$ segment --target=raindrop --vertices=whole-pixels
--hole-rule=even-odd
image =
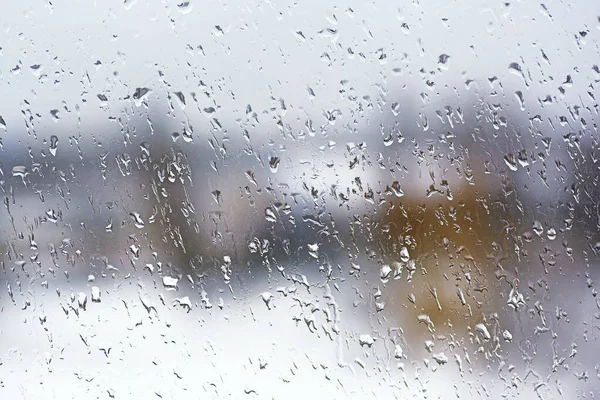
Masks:
[[[188,310],[189,311],[191,310],[192,304],[191,300],[188,295],[183,297],[173,299],[173,304],[178,304],[179,306],[184,308]]]
[[[535,220],[533,223],[533,225],[532,229],[536,235],[540,236],[543,234],[544,230],[542,225],[539,221]]]
[[[276,173],[277,172],[280,161],[281,160],[277,157],[275,156],[271,157],[270,156],[269,163],[270,169],[272,173]]]
[[[443,353],[436,353],[438,354],[433,354],[432,357],[439,365],[443,365],[447,363],[448,361],[448,357]]]
[[[184,2],[177,4],[177,9],[181,14],[185,15],[191,12],[193,8],[193,6],[190,1],[184,1]]]
[[[389,135],[385,136],[383,139],[384,146],[388,147],[392,145],[393,143],[394,138],[393,137],[390,133]]]
[[[487,328],[483,323],[480,323],[476,325],[475,326],[476,331],[480,333],[486,341],[491,339],[491,336]]]
[[[134,222],[135,227],[139,229],[140,229],[144,228],[145,224],[140,215],[138,212],[134,212],[130,213],[130,215],[132,218]]]
[[[77,296],[77,300],[79,308],[86,310],[87,304],[87,296],[85,293],[81,292],[79,292]]]
[[[129,10],[136,4],[138,0],[124,0],[124,6],[125,10]]]
[[[506,155],[505,155],[504,159],[505,163],[509,168],[512,171],[517,171],[517,163],[515,159],[514,154],[510,153]]]
[[[440,54],[438,60],[438,64],[441,70],[448,70],[449,68],[449,62],[450,56],[446,54]]]
[[[318,259],[318,256],[319,244],[317,243],[313,244],[309,244],[307,245],[309,254],[313,257],[313,258]]]
[[[56,135],[52,135],[50,139],[50,144],[49,149],[50,153],[54,156],[56,156],[59,139],[58,138]]]
[[[400,345],[395,345],[394,353],[394,357],[397,359],[400,359],[405,357],[404,351]]]
[[[222,204],[222,195],[221,191],[217,189],[211,192],[212,195],[214,200],[220,205]]]
[[[179,279],[168,276],[164,276],[162,279],[163,285],[166,289],[171,290],[176,290],[177,288],[178,280]]]
[[[16,166],[12,168],[12,174],[14,177],[18,177],[25,178],[29,173],[28,169],[24,166]]]
[[[406,247],[402,247],[402,248],[400,251],[400,259],[403,263],[407,263],[409,261],[410,257],[408,250]]]
[[[434,343],[432,340],[427,340],[424,342],[425,348],[430,354],[433,351]]]
[[[178,100],[180,106],[182,110],[185,109],[186,105],[186,101],[185,97],[183,93],[178,91],[179,92],[174,92],[174,94]]]
[[[273,223],[277,222],[277,217],[272,207],[267,207],[265,210],[265,219],[269,222]]]
[[[359,337],[359,342],[360,346],[365,346],[370,347],[374,344],[375,340],[371,335],[367,334],[361,334]]]
[[[391,188],[395,196],[400,197],[404,196],[404,193],[398,181],[394,181],[391,186]]]
[[[513,288],[510,292],[508,297],[507,304],[513,308],[514,310],[518,310],[519,306],[522,305],[526,305],[523,294],[520,293]]]
[[[434,331],[434,325],[429,315],[425,314],[421,314],[417,316],[417,319],[419,323],[423,323],[427,325],[428,329],[432,332]]]
[[[60,119],[59,110],[55,109],[53,109],[49,111],[54,122],[58,122]]]
[[[136,88],[136,89],[133,95],[134,102],[137,107],[140,107],[147,98],[151,90],[147,88]]]
[[[97,286],[93,286],[91,289],[91,300],[96,303],[101,302],[101,294],[100,290]]]
[[[391,275],[392,271],[391,267],[389,265],[385,264],[386,265],[382,265],[380,273],[380,278],[383,284],[388,282]]]
[[[273,297],[272,293],[268,292],[263,292],[261,295],[261,297],[263,301],[269,310],[271,310]]]

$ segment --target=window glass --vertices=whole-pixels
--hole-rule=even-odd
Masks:
[[[596,398],[600,393],[600,304],[598,296],[600,237],[598,102],[600,75],[600,2],[588,0],[578,2],[336,1],[54,1],[33,0],[6,4],[0,16],[0,393],[2,399],[225,399],[393,399],[555,399]]]

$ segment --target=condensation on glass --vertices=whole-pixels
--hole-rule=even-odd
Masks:
[[[600,393],[600,303],[597,295],[600,243],[599,159],[600,3],[590,0],[575,2],[397,2],[141,1],[58,2],[38,0],[5,4],[0,18],[0,397],[7,399],[161,398],[166,399],[533,399],[596,398]]]

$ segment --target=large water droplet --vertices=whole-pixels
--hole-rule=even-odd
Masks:
[[[279,157],[273,156],[274,157],[270,157],[269,162],[270,169],[272,173],[276,173],[277,172],[280,161]]]
[[[370,347],[374,344],[375,340],[371,335],[367,334],[363,334],[359,336],[359,343],[361,346],[365,346]]]
[[[92,302],[97,302],[95,303],[101,302],[101,294],[100,290],[97,286],[93,286],[91,289],[91,296]]]
[[[162,279],[164,287],[169,290],[173,290],[177,289],[178,280],[179,279],[168,276],[164,276]]]
[[[265,210],[265,219],[269,222],[273,223],[277,222],[277,217],[273,209],[274,208],[268,207]]]
[[[52,135],[50,139],[50,143],[49,148],[50,153],[54,156],[56,156],[59,139],[58,138],[56,135]]]

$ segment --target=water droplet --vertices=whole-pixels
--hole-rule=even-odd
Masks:
[[[29,174],[29,173],[28,169],[24,166],[16,166],[12,168],[12,175],[16,177],[18,176],[19,177],[23,178]]]
[[[276,173],[277,172],[280,161],[281,160],[277,157],[275,156],[271,157],[270,156],[269,163],[270,169],[272,173]]]
[[[448,62],[450,58],[450,56],[446,54],[440,54],[438,60],[438,64],[441,69],[446,70],[448,69]]]
[[[176,304],[190,311],[192,306],[191,300],[188,295],[183,297],[173,299],[173,304]]]
[[[81,292],[79,292],[77,298],[77,300],[79,308],[86,310],[87,302],[87,296],[85,293]]]
[[[136,4],[138,0],[124,0],[124,6],[125,10],[129,10]]]
[[[374,344],[375,340],[371,335],[367,334],[363,334],[359,336],[359,342],[360,346],[365,346],[370,347]]]
[[[217,190],[212,191],[211,193],[214,199],[217,203],[217,204],[221,205],[222,201],[222,195],[221,191],[217,189]]]
[[[400,259],[403,263],[407,263],[409,261],[410,257],[408,250],[406,247],[402,247],[402,248],[400,251]]]
[[[522,234],[523,241],[528,242],[528,243],[532,241],[534,237],[533,238],[533,233],[529,231],[527,231]]]
[[[513,171],[517,171],[517,163],[515,159],[514,154],[510,153],[504,157],[505,164],[509,167],[509,169]]]
[[[178,280],[179,279],[168,276],[164,276],[162,279],[163,285],[166,289],[171,290],[176,290],[177,288]]]
[[[133,212],[129,214],[132,218],[136,227],[136,228],[140,229],[144,228],[145,224],[140,215],[138,212]]]
[[[193,8],[193,6],[190,1],[184,1],[184,2],[177,4],[177,9],[181,14],[185,15],[191,12]]]
[[[185,109],[186,105],[186,102],[185,97],[183,93],[178,91],[179,92],[174,92],[174,94],[178,100],[180,106],[182,110]]]
[[[526,305],[523,294],[520,293],[513,288],[510,292],[508,297],[507,304],[513,308],[514,310],[518,310],[519,306],[522,305]]]
[[[427,340],[424,342],[425,348],[430,354],[432,351],[434,346],[434,342],[431,340]]]
[[[532,228],[534,232],[535,233],[539,236],[541,236],[543,234],[544,230],[542,225],[539,221],[535,220],[533,223],[533,227]]]
[[[421,314],[417,316],[417,321],[418,319],[419,323],[425,323],[427,326],[429,331],[433,332],[435,330],[434,327],[433,321],[431,319],[429,315],[425,314]]]
[[[50,139],[50,144],[49,149],[50,153],[54,156],[56,156],[58,143],[59,141],[58,137],[56,135],[52,135]]]
[[[92,302],[99,303],[97,302],[101,302],[101,294],[100,290],[97,286],[93,286],[91,289],[91,296]]]
[[[136,89],[133,95],[134,103],[137,107],[140,107],[144,102],[148,96],[151,91],[150,89],[146,88],[136,88]]]
[[[273,209],[274,208],[268,207],[265,210],[265,219],[269,222],[273,223],[277,222],[277,217]]]
[[[476,325],[475,326],[476,331],[480,333],[486,341],[491,339],[491,336],[487,328],[483,323],[480,323]]]
[[[255,175],[253,171],[249,170],[245,173],[246,178],[252,183],[256,185],[258,185],[256,179],[255,180]]]
[[[439,365],[443,365],[447,363],[448,361],[448,357],[443,353],[436,353],[438,354],[433,354],[432,357]]]
[[[392,272],[392,270],[390,266],[386,264],[385,264],[381,266],[380,277],[382,283],[386,283],[388,282]]]
[[[394,181],[391,186],[391,188],[393,192],[397,197],[401,197],[404,196],[404,192],[402,190],[400,185],[398,181]]]
[[[313,258],[318,259],[318,256],[319,244],[317,243],[313,244],[309,244],[307,245],[309,254],[313,257]]]
[[[394,353],[394,357],[397,359],[401,359],[405,357],[404,351],[400,345],[395,345]]]
[[[272,293],[268,292],[263,292],[261,295],[261,297],[263,301],[269,310],[271,310],[273,296]]]
[[[388,147],[392,145],[393,143],[393,136],[390,134],[386,136],[383,139],[384,146]]]
[[[57,109],[53,109],[49,111],[54,122],[58,122],[60,119],[59,110]]]

